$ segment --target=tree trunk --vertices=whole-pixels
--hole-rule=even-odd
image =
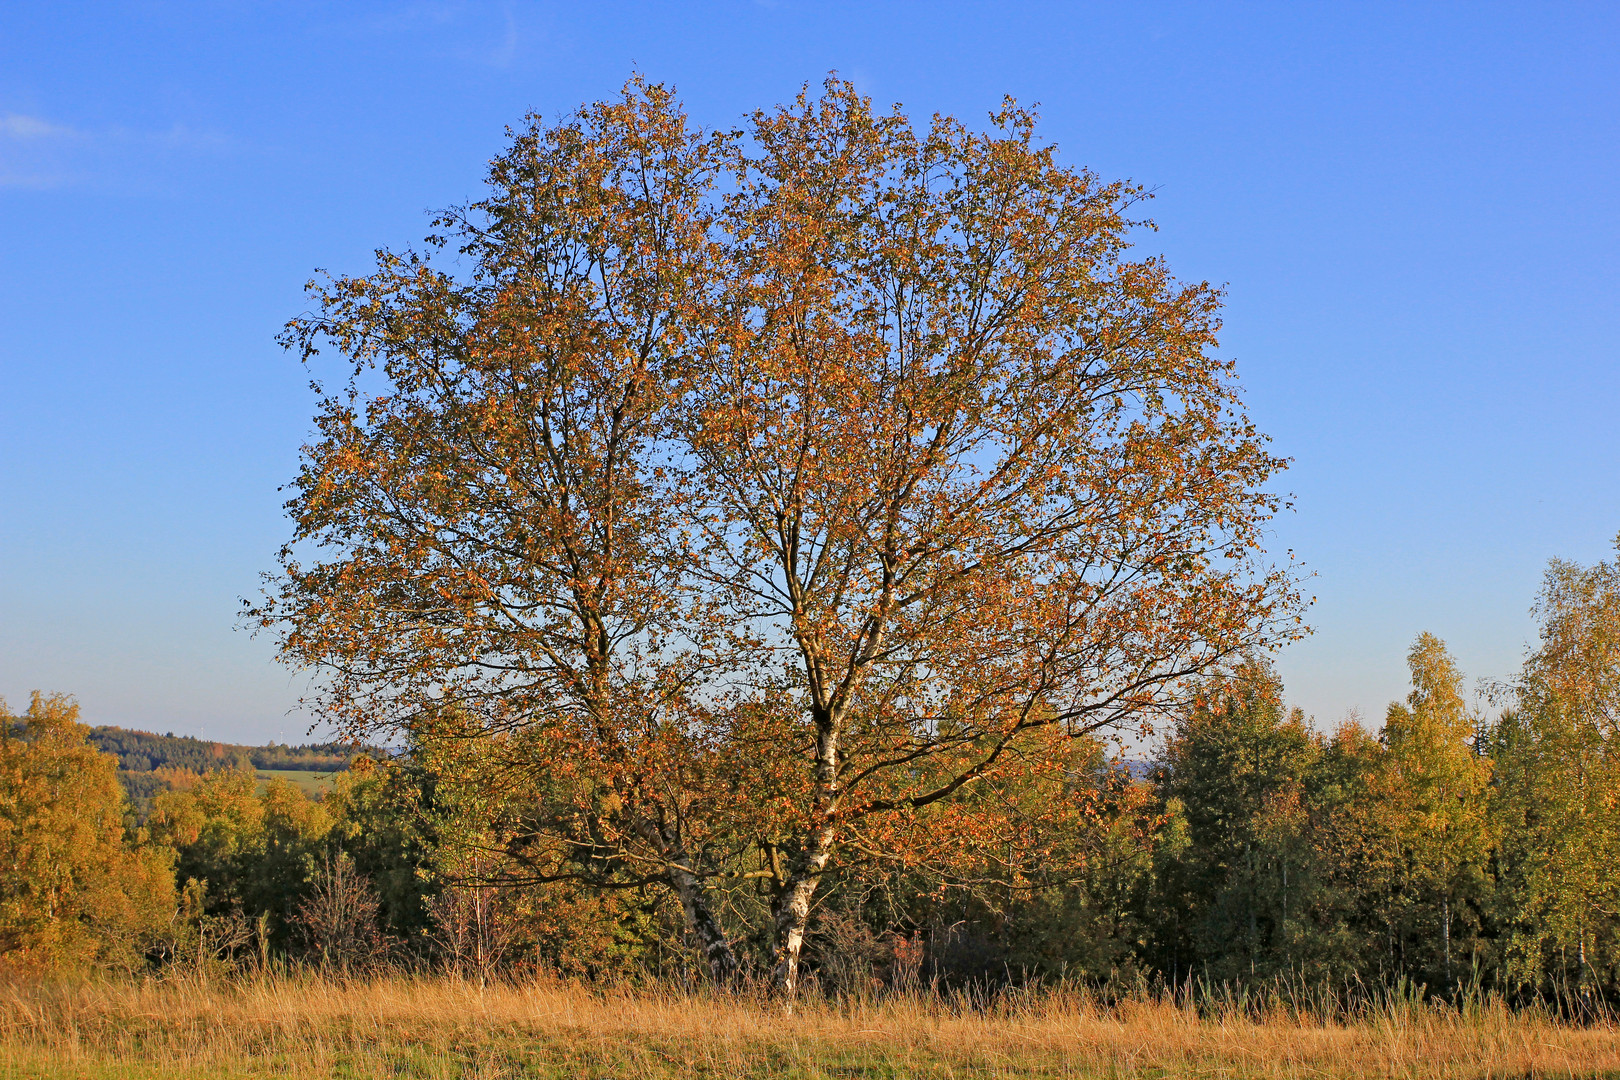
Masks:
[[[837,832],[836,817],[841,796],[838,775],[843,707],[835,702],[815,705],[811,717],[816,729],[814,810],[802,856],[784,880],[779,878],[773,904],[776,935],[776,961],[772,982],[790,1005],[798,990],[800,957],[808,926],[811,901],[833,853]],[[806,649],[806,665],[813,670],[817,667],[814,651]]]
[[[1252,841],[1245,845],[1249,872],[1247,913],[1248,919],[1248,950],[1252,977],[1256,970],[1257,932],[1257,876],[1255,866],[1255,856]]]
[[[681,869],[670,869],[669,880],[681,903],[687,927],[697,944],[712,978],[717,985],[727,986],[734,982],[739,972],[739,964],[734,951],[713,913],[707,892],[701,879]],[[685,866],[684,859],[671,860]]]
[[[1291,957],[1290,940],[1288,934],[1288,868],[1285,856],[1282,861],[1282,917],[1279,937],[1283,945],[1285,956],[1285,962],[1291,966]]]
[[[1443,898],[1443,938],[1445,973],[1448,990],[1452,981],[1452,975],[1450,941],[1450,924],[1449,895]]]
[[[741,970],[736,954],[714,914],[705,881],[691,870],[692,864],[678,834],[643,817],[636,826],[643,838],[657,846],[667,865],[666,880],[680,901],[686,926],[697,945],[712,978],[717,985],[726,986],[734,982]]]
[[[776,938],[776,963],[772,976],[775,987],[790,1003],[796,995],[799,983],[800,957],[807,932],[812,899],[831,855],[835,834],[832,826],[824,826],[816,832],[803,865],[792,872],[775,898],[774,911]]]
[[[775,916],[775,924],[777,943],[777,961],[772,977],[777,990],[790,1001],[797,995],[799,967],[803,943],[807,930],[810,905],[818,880],[810,877],[799,877],[792,881],[779,899]]]

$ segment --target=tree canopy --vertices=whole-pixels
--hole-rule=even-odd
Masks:
[[[297,527],[257,619],[277,633],[287,661],[322,672],[318,703],[354,735],[390,729],[427,742],[474,739],[485,756],[476,776],[528,792],[527,804],[479,842],[515,859],[526,877],[622,888],[660,880],[676,893],[716,978],[738,966],[710,892],[727,875],[758,879],[768,892],[780,984],[792,990],[815,891],[844,848],[894,853],[971,786],[1055,754],[1063,738],[1151,723],[1190,701],[1200,679],[1299,630],[1300,601],[1288,572],[1265,563],[1262,529],[1280,505],[1271,485],[1282,465],[1245,414],[1231,363],[1215,355],[1220,293],[1129,252],[1141,189],[1062,164],[1028,111],[1008,101],[981,133],[942,116],[921,130],[836,80],[720,134],[694,129],[669,90],[640,82],[549,127],[532,117],[490,167],[488,197],[442,215],[424,252],[381,252],[375,273],[311,284],[317,312],[290,323],[285,341],[308,360],[327,347],[348,361],[350,376],[323,400],[288,509]]]
[[[96,964],[133,965],[139,962],[147,940],[167,926],[174,896],[172,863],[161,849],[144,846],[126,831],[124,796],[116,777],[117,761],[87,744],[88,729],[78,722],[78,706],[70,697],[35,693],[25,714],[15,719],[0,700],[0,913],[0,967],[23,970]]]

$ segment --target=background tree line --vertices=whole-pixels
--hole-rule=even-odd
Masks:
[[[353,744],[334,742],[291,746],[273,742],[262,746],[230,744],[204,740],[189,736],[164,735],[110,726],[91,727],[88,737],[92,746],[117,758],[120,771],[127,774],[170,768],[191,772],[204,772],[219,768],[246,768],[283,771],[340,771],[346,769],[355,755]]]
[[[110,726],[91,727],[88,737],[91,746],[117,758],[119,780],[141,814],[149,809],[151,799],[161,792],[190,783],[194,774],[220,769],[242,769],[284,772],[312,772],[333,773],[345,770],[357,751],[351,744],[330,743],[289,746],[273,743],[261,746],[230,744],[170,734],[161,734]]]
[[[1263,660],[1241,662],[1173,722],[1145,770],[1094,739],[1078,739],[974,788],[970,806],[936,803],[905,824],[910,838],[858,846],[820,888],[804,952],[808,978],[830,993],[942,982],[1156,977],[1244,982],[1283,977],[1373,987],[1407,979],[1440,994],[1483,983],[1523,996],[1569,994],[1615,1000],[1620,985],[1620,558],[1590,567],[1554,561],[1537,605],[1542,639],[1515,680],[1490,688],[1500,708],[1471,708],[1463,676],[1439,639],[1421,634],[1409,654],[1413,690],[1375,733],[1353,720],[1325,733],[1283,706],[1283,688]],[[592,875],[523,884],[536,794],[477,764],[490,748],[480,740],[421,741],[402,754],[360,759],[322,799],[237,767],[195,772],[138,818],[116,780],[117,759],[94,748],[69,699],[37,695],[0,744],[0,950],[7,968],[308,963],[354,969],[380,964],[445,965],[484,977],[540,967],[591,977],[693,977],[708,971],[673,890],[657,880],[618,890],[596,889]],[[742,855],[718,889],[715,916],[745,966],[764,972],[772,963],[768,882],[747,875],[754,861]],[[584,865],[604,855],[586,842],[554,856]]]

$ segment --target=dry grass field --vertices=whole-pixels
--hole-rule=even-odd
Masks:
[[[1203,1016],[1147,994],[1106,1007],[1084,993],[1051,992],[969,1008],[927,996],[862,1003],[800,1005],[791,1017],[770,1001],[641,989],[603,990],[550,981],[486,987],[442,978],[389,977],[365,982],[281,977],[225,982],[11,983],[0,988],[0,1074],[8,1078],[417,1077],[1005,1078],[1022,1077],[1620,1077],[1620,1031],[1612,1025],[1577,1027],[1487,1004],[1461,1011],[1400,1001],[1367,1010],[1354,1022],[1325,1022],[1280,1007],[1256,1018],[1252,1009],[1204,1010]]]

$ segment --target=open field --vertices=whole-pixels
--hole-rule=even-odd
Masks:
[[[1106,1008],[1084,994],[1060,993],[1007,1000],[985,1009],[960,1009],[927,997],[845,1005],[803,1004],[791,1017],[776,1003],[666,990],[597,990],[551,981],[484,987],[447,979],[396,977],[348,984],[302,977],[226,982],[11,984],[0,990],[0,1075],[13,1078],[330,1077],[782,1077],[1006,1078],[1021,1077],[1620,1077],[1620,1033],[1614,1026],[1573,1027],[1487,1005],[1463,1011],[1397,1002],[1350,1024],[1325,1023],[1281,1011],[1258,1022],[1236,1013],[1205,1018],[1149,997]]]
[[[255,769],[255,777],[258,782],[258,789],[261,793],[270,780],[279,778],[299,787],[309,797],[318,797],[329,790],[334,779],[340,773],[331,771],[289,770],[277,770]]]

